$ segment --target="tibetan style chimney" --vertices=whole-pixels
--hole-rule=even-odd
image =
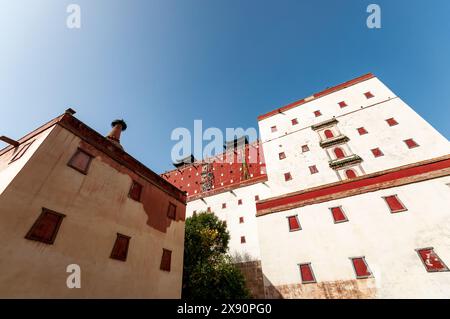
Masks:
[[[123,149],[123,148],[120,143],[120,140],[121,132],[126,130],[127,126],[127,125],[123,119],[119,120],[120,119],[116,120],[111,123],[112,129],[108,135],[106,137],[117,146]]]

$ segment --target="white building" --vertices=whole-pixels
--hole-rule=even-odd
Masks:
[[[257,180],[234,183],[211,192],[200,192],[193,196],[188,194],[187,216],[195,211],[210,210],[226,221],[231,235],[230,251],[249,254],[259,277],[250,279],[252,289],[259,285],[264,285],[264,295],[269,298],[403,298],[450,297],[450,273],[445,263],[450,263],[450,143],[373,75],[367,74],[258,117],[261,141],[258,145],[263,149],[265,162],[260,165],[264,170]],[[245,223],[239,222],[243,215]]]

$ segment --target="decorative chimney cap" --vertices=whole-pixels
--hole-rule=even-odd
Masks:
[[[127,125],[125,121],[122,119],[118,119],[114,120],[111,124],[112,128],[113,127],[117,125],[121,125],[122,129],[122,131],[125,131],[127,129]]]

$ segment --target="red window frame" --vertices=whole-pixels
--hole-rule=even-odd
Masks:
[[[373,277],[372,271],[370,269],[364,256],[360,256],[358,257],[351,257],[350,259],[357,279],[363,279]]]
[[[358,129],[357,127],[357,130],[359,134],[359,135],[363,135],[368,134],[367,130],[363,127],[359,127]]]
[[[286,156],[284,152],[280,152],[279,155],[279,160],[282,160],[286,158]]]
[[[298,120],[299,119],[295,118],[291,120],[292,125],[297,125],[298,124]]]
[[[110,258],[113,259],[122,261],[126,261],[128,253],[129,245],[129,244],[131,237],[118,233],[117,234],[116,239],[113,248],[111,252]]]
[[[290,232],[297,231],[302,229],[298,218],[298,215],[290,215],[292,216],[287,216],[289,230]]]
[[[324,134],[326,139],[330,139],[335,137],[333,132],[331,131],[333,130],[327,129],[325,131],[324,129]]]
[[[170,202],[169,203],[167,211],[167,216],[169,219],[176,220],[176,214],[177,206],[174,204]]]
[[[226,203],[222,203],[222,209],[225,209],[226,207]]]
[[[46,244],[53,244],[55,240],[63,219],[66,215],[50,210],[46,208],[42,208],[41,213],[25,236],[25,238],[30,240],[42,242]]]
[[[420,146],[419,145],[413,138],[409,138],[409,139],[404,140],[404,142],[409,149],[415,148]]]
[[[343,108],[347,106],[348,106],[345,101],[342,101],[337,104],[341,107],[339,108]]]
[[[240,241],[241,241],[241,245],[242,244],[246,243],[246,239],[245,236],[241,236]]]
[[[318,110],[314,111],[315,118],[316,117],[318,117],[322,115],[321,111],[319,110]]]
[[[242,199],[238,199],[238,205],[242,205],[243,203]]]
[[[341,147],[337,147],[333,149],[333,151],[336,157],[336,159],[341,159],[346,157],[346,156],[342,148]]]
[[[391,213],[397,213],[405,211],[407,211],[407,210],[406,206],[402,203],[397,194],[393,195],[385,196],[383,196],[383,198],[387,205]]]
[[[67,165],[85,175],[87,175],[90,166],[93,158],[94,158],[92,155],[85,151],[80,148],[78,148],[74,154],[72,156]],[[77,157],[81,154],[88,156],[87,163],[85,163],[85,167],[79,167],[77,163],[76,164]]]
[[[255,201],[259,201],[260,199],[259,195],[255,195]]]
[[[389,118],[387,119],[386,120],[387,124],[392,127],[393,126],[398,125],[398,122],[394,119],[396,118]]]
[[[167,249],[163,248],[163,252],[162,254],[160,266],[160,270],[170,272],[171,268],[171,259],[172,251]]]
[[[316,279],[312,268],[311,265],[311,263],[300,263],[302,264],[298,264],[300,273],[302,284],[315,283],[316,283]]]
[[[311,165],[313,166],[309,166],[309,168],[311,175],[314,174],[318,173],[319,172],[316,166],[317,165]]]
[[[289,181],[292,180],[292,176],[290,172],[286,172],[288,173],[284,173],[284,175],[285,181]]]
[[[348,180],[349,179],[356,178],[357,176],[356,172],[352,169],[347,169],[346,171],[345,169],[345,174]]]
[[[302,145],[302,153],[308,152],[310,150],[308,145],[306,144],[304,145]]]
[[[136,201],[140,202],[142,192],[142,188],[143,188],[141,184],[135,181],[132,181],[132,184],[129,190],[128,196],[132,199]]]
[[[349,221],[348,220],[348,219],[343,209],[342,210],[342,206],[334,206],[336,207],[331,207],[330,210],[331,213],[335,224],[345,222]]]
[[[375,149],[371,149],[371,151],[375,158],[379,157],[384,156],[384,154],[381,150],[380,148],[373,148]]]
[[[365,97],[368,99],[375,97],[374,96],[374,94],[370,91],[368,91],[364,93]]]
[[[433,247],[429,247],[425,248],[415,249],[424,266],[427,272],[440,272],[449,271],[449,269],[446,265],[436,253]]]
[[[239,223],[244,223],[244,217],[240,216],[242,217],[239,217]]]

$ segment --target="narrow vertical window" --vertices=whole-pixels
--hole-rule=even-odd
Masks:
[[[48,244],[53,244],[63,219],[65,216],[64,214],[58,213],[42,207],[42,211],[40,215],[26,235],[25,238],[30,240],[39,241]]]
[[[354,170],[353,169],[349,169],[345,171],[346,177],[349,179],[356,178],[357,176]]]
[[[239,199],[238,201],[238,205],[242,205],[243,202],[242,199]]]
[[[284,175],[285,181],[289,181],[292,180],[292,176],[291,176],[290,172],[286,172],[288,173],[284,173]]]
[[[286,158],[286,156],[284,152],[280,152],[279,155],[279,159],[281,160]]]
[[[160,265],[160,270],[166,271],[170,272],[171,268],[171,256],[172,252],[171,250],[165,249],[163,247],[163,252]]]
[[[407,146],[409,149],[414,148],[420,146],[411,138],[409,139],[404,140],[404,142]]]
[[[366,129],[363,127],[359,127],[361,128],[357,128],[357,130],[359,134],[359,135],[363,135],[368,133]]]
[[[309,149],[308,145],[304,145],[303,144],[302,149],[303,154],[304,152],[308,152],[309,150]]]
[[[89,154],[81,149],[77,149],[77,150],[70,160],[68,164],[68,166],[69,166],[75,169],[83,174],[87,174],[89,167],[93,157]]]
[[[343,151],[340,147],[336,147],[334,150],[334,153],[337,159],[340,159],[345,157],[345,155]]]
[[[18,160],[25,154],[28,149],[32,144],[34,141],[34,140],[30,142],[21,146],[19,146],[18,152],[13,156],[9,163],[11,163]]]
[[[344,101],[342,101],[337,104],[341,107],[339,108],[343,108],[347,106],[346,102]]]
[[[378,148],[373,148],[375,149],[371,149],[372,154],[373,152],[374,157],[380,157],[384,155],[384,153]]]
[[[126,261],[128,252],[130,237],[119,233],[117,233],[116,241],[115,242],[111,253],[110,258],[122,261]]]
[[[241,236],[240,241],[241,241],[241,245],[242,244],[246,243],[246,239],[245,236]]]
[[[309,169],[311,174],[315,174],[318,173],[318,169],[317,169],[316,165],[311,165],[313,166],[309,166]]]
[[[239,223],[244,223],[244,217],[239,217]]]
[[[322,115],[320,111],[321,110],[318,110],[314,111],[315,118],[316,117],[318,117]]]
[[[225,209],[226,207],[226,203],[222,203],[222,209]]]
[[[277,132],[277,127],[276,126],[272,126],[271,128],[271,132]]]
[[[354,257],[356,258],[351,258],[352,263],[356,276],[357,279],[361,279],[370,277],[373,275],[372,274],[366,262],[365,257]]]
[[[141,197],[142,187],[142,185],[135,181],[133,181],[128,194],[130,198],[134,200],[139,202]]]
[[[448,268],[436,253],[435,253],[433,248],[429,248],[425,248],[419,249],[416,250],[421,260],[427,271],[428,272],[437,272],[446,271],[450,270]]]
[[[367,92],[364,93],[364,94],[367,99],[373,98],[375,96],[369,91]]]
[[[167,212],[167,217],[171,219],[176,220],[176,210],[177,206],[174,204],[169,202],[169,204]]]
[[[383,197],[389,208],[391,212],[392,213],[396,213],[408,210],[406,208],[400,200],[397,195],[392,195],[390,196]]]
[[[316,281],[315,277],[312,270],[311,263],[302,263],[304,264],[299,264],[300,272],[302,283],[303,284],[311,283],[315,283]]]
[[[291,120],[292,125],[297,125],[298,123],[298,122],[297,118],[295,118]]]
[[[260,199],[259,195],[255,195],[255,201],[259,201]]]
[[[289,228],[290,231],[294,231],[301,230],[301,227],[298,218],[298,216],[296,215],[292,216],[287,216]]]
[[[207,207],[207,212],[211,212],[211,207]]]
[[[393,118],[388,118],[390,119],[386,119],[387,124],[390,126],[394,126],[398,124],[398,122]]]
[[[341,206],[337,206],[339,207],[334,207],[330,208],[332,215],[333,219],[335,223],[339,223],[348,221],[348,220]]]
[[[334,136],[333,132],[330,130],[328,129],[324,131],[324,134],[327,139],[333,138]]]

